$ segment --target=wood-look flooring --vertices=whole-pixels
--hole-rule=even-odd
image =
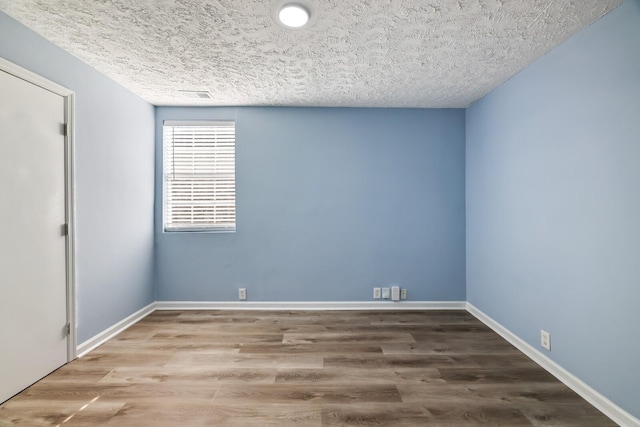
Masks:
[[[5,426],[229,426],[478,426],[613,426],[617,425],[465,311],[388,312],[372,311],[345,312],[156,311],[86,356],[69,363],[0,406],[0,425]]]

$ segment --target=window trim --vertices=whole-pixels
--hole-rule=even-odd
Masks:
[[[235,233],[237,226],[237,211],[235,211],[237,206],[235,165],[236,155],[236,124],[235,120],[164,120],[162,124],[162,204],[161,208],[162,212],[162,223],[161,225],[163,233]],[[168,150],[167,145],[169,141],[165,138],[165,127],[184,127],[229,126],[232,125],[234,134],[233,143],[233,183],[234,193],[233,198],[234,216],[234,220],[233,224],[207,224],[203,225],[193,224],[189,225],[168,227],[168,210],[167,206],[168,200],[167,168],[168,164],[167,155]]]

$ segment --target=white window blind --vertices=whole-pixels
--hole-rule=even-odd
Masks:
[[[235,231],[236,223],[235,190],[235,122],[196,121],[182,122],[165,121],[163,125],[164,157],[164,231]]]

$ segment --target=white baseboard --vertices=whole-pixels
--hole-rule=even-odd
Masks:
[[[509,342],[543,368],[615,422],[624,427],[640,427],[640,420],[635,417],[592,388],[577,377],[552,360],[493,319],[468,302],[466,306],[467,311]]]
[[[108,328],[91,338],[78,345],[76,353],[78,358],[80,358],[126,329],[157,309],[156,308],[156,303],[153,302]]]
[[[402,301],[398,302],[382,301],[364,301],[338,302],[334,301],[318,302],[267,302],[245,301],[156,301],[156,309],[161,310],[310,310],[425,310],[466,310],[466,302],[462,301]]]

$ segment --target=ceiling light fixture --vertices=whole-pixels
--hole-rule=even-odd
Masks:
[[[300,28],[304,26],[309,22],[310,16],[309,10],[301,4],[293,3],[290,3],[283,5],[278,14],[278,18],[280,22],[285,26],[289,28]]]

